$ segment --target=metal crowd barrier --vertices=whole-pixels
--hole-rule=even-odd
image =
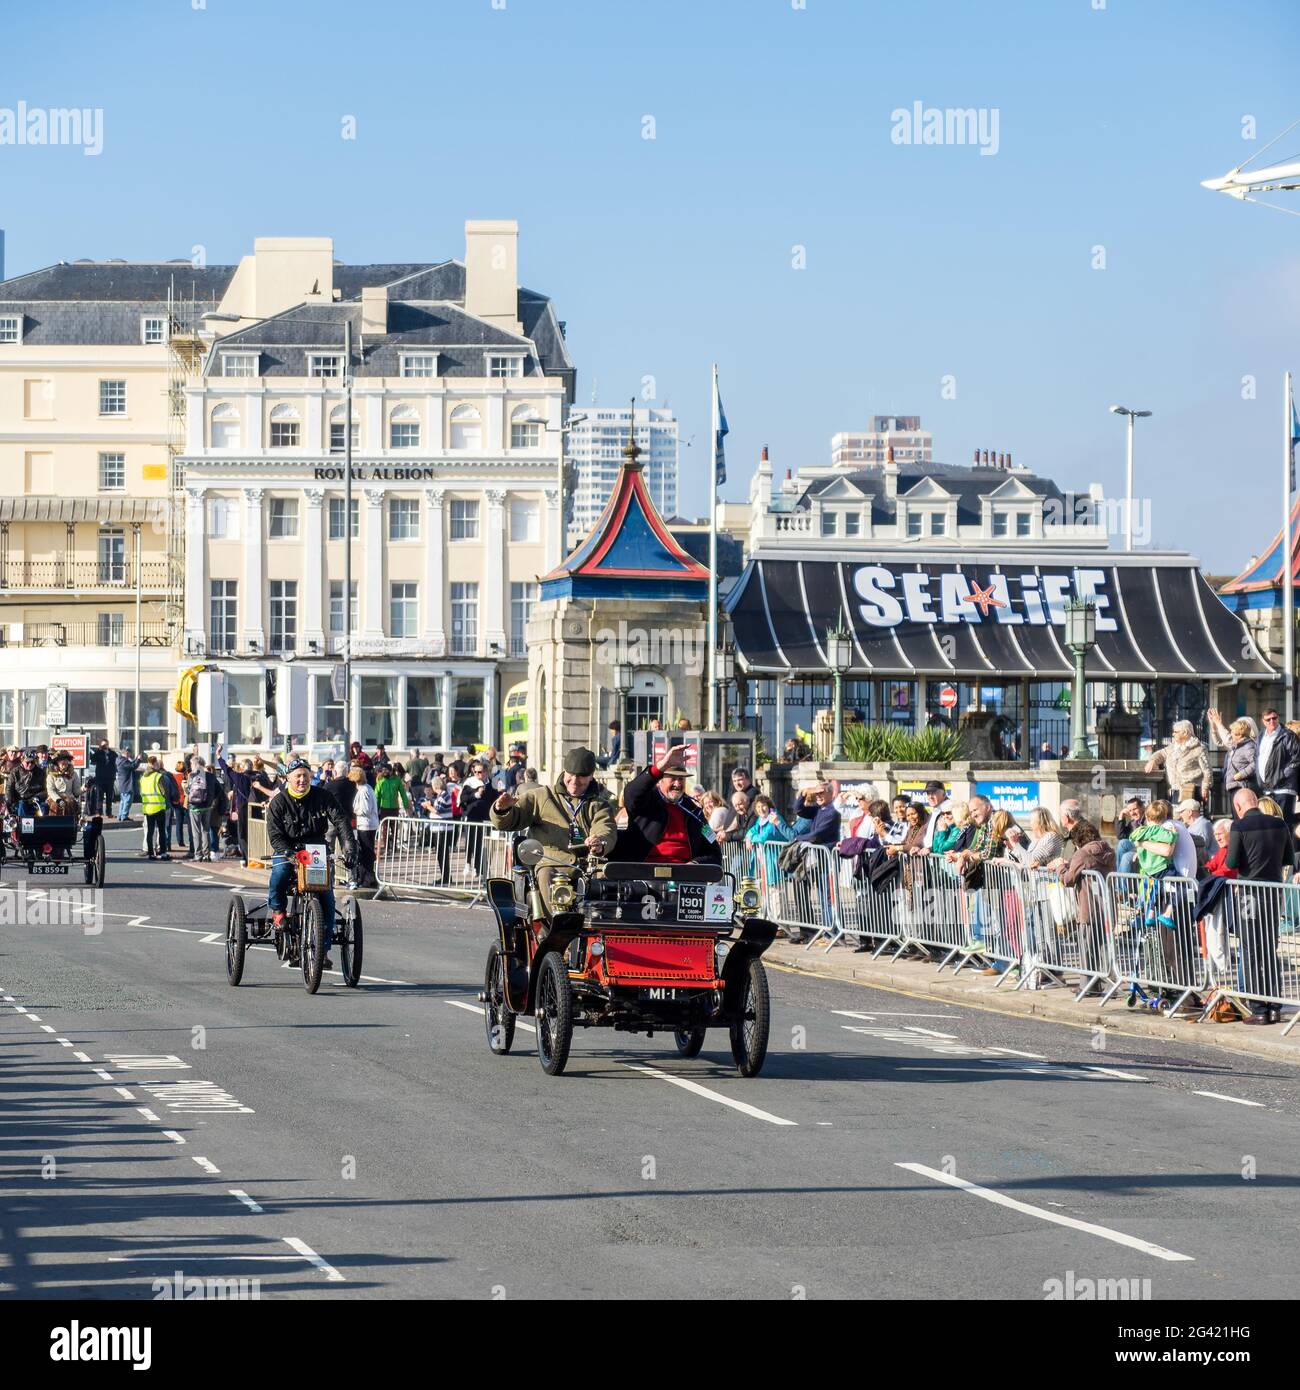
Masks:
[[[394,892],[425,892],[468,899],[470,904],[485,899],[487,877],[509,875],[510,838],[485,822],[462,822],[404,817],[389,817],[381,820],[376,839],[375,877],[379,885],[377,897],[391,896]]]
[[[1227,998],[1246,1011],[1254,1004],[1300,1008],[1300,884],[1262,883],[1228,880],[1217,910],[1212,910],[1200,923],[1210,998],[1206,1002],[1206,1012],[1220,998]],[[1288,1022],[1281,1035],[1286,1036],[1300,1019],[1299,1012]]]
[[[1066,885],[1058,873],[1040,868],[1020,870],[1024,885],[1027,931],[1026,952],[1017,989],[1041,987],[1044,983],[1077,989],[1077,998],[1081,998],[1103,980],[1110,979],[1112,968],[1106,881],[1094,870],[1084,871],[1073,885]]]
[[[1112,873],[1107,882],[1111,929],[1111,982],[1102,999],[1103,1006],[1124,986],[1128,987],[1127,1002],[1133,1007],[1140,1002],[1154,1009],[1170,1003],[1175,1013],[1194,993],[1205,988],[1207,979],[1195,915],[1196,882],[1170,874],[1154,878],[1132,873]]]

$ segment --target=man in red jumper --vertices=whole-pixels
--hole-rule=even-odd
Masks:
[[[692,800],[685,795],[687,774],[684,759],[686,745],[679,745],[667,751],[662,766],[649,765],[628,783],[624,792],[624,803],[628,817],[628,828],[620,833],[614,858],[624,861],[652,863],[702,863],[721,864],[721,851],[706,818]]]

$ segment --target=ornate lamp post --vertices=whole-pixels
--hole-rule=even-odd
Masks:
[[[852,646],[850,634],[845,627],[842,611],[836,626],[827,633],[827,652],[834,683],[834,725],[832,761],[836,762],[844,760],[843,723],[843,677],[852,664]]]
[[[631,733],[628,726],[627,705],[627,697],[634,681],[634,669],[630,662],[618,662],[614,669],[614,682],[617,699],[620,728],[620,762],[628,762],[631,758]]]
[[[1096,644],[1096,604],[1090,599],[1071,598],[1065,604],[1065,643],[1074,656],[1075,666],[1071,704],[1071,760],[1085,760],[1091,757],[1086,735],[1085,684],[1084,667],[1087,654]]]

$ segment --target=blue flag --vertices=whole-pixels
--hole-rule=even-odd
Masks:
[[[1300,418],[1297,414],[1296,402],[1293,395],[1291,403],[1290,472],[1290,488],[1293,493],[1296,487],[1295,468],[1295,452],[1297,443],[1300,443]]]
[[[725,436],[729,433],[729,429],[720,397],[717,393],[715,379],[715,395],[717,403],[718,427],[715,442],[715,468],[716,472],[715,485],[720,487],[726,480],[726,471],[724,441]]]

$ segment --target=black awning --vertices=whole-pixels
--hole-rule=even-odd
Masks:
[[[1255,646],[1244,624],[1217,598],[1193,563],[1162,557],[1122,563],[1107,555],[1092,563],[1049,565],[966,562],[823,561],[752,558],[726,601],[742,666],[754,673],[826,672],[826,633],[842,612],[853,637],[852,676],[1068,677],[1074,664],[1064,644],[1064,602],[1071,596],[1093,597],[1098,607],[1097,645],[1086,659],[1089,678],[1125,680],[1271,678],[1276,674]]]

